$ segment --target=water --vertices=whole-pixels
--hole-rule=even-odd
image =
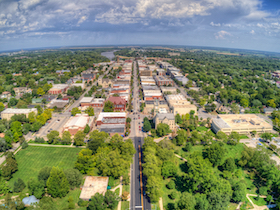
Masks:
[[[116,50],[113,51],[103,52],[102,51],[101,55],[106,57],[110,59],[110,60],[114,60],[112,59],[116,56],[114,56],[114,52],[118,51]]]

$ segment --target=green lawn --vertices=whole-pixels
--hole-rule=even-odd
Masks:
[[[250,138],[246,135],[240,135],[240,139],[248,139]]]
[[[129,201],[122,201],[121,204],[121,210],[128,210],[129,208]]]
[[[203,127],[205,126],[199,126],[201,127],[197,127],[196,130],[199,132],[206,131],[210,128]]]
[[[259,206],[263,206],[268,204],[267,203],[265,199],[263,198],[259,198],[258,202],[256,199],[258,197],[249,196],[253,203]]]
[[[20,151],[16,154],[16,158],[18,165],[18,170],[13,176],[13,177],[9,182],[10,186],[13,186],[14,181],[18,178],[21,178],[26,184],[32,178],[37,178],[39,170],[45,166],[57,166],[64,169],[73,168],[79,152],[82,148],[71,148],[49,147],[42,147],[30,146],[25,149]]]

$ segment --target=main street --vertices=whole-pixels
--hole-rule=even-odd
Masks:
[[[136,152],[136,153],[133,159],[133,164],[131,170],[131,192],[130,209],[138,209],[149,210],[151,209],[151,205],[148,199],[144,194],[145,188],[145,179],[141,184],[140,179],[140,161],[142,162],[142,158],[140,160],[139,154],[139,145],[142,150],[142,146],[144,142],[144,134],[142,131],[142,122],[143,120],[140,114],[140,108],[139,93],[138,82],[137,77],[136,62],[134,62],[134,71],[133,69],[134,74],[133,81],[134,79],[133,87],[134,85],[133,98],[133,111],[131,127],[131,139],[133,139]],[[142,152],[141,154],[140,152],[141,156],[142,157]],[[141,189],[141,185],[142,187],[142,192]]]

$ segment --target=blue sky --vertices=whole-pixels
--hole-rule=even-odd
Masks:
[[[18,49],[58,46],[93,45],[120,45],[125,44],[132,45],[145,44],[184,45],[207,46],[251,49],[280,52],[280,0],[164,0],[0,0],[0,51]]]

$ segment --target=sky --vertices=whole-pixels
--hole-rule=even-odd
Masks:
[[[31,48],[66,46],[111,45],[178,45],[223,47],[280,52],[280,0],[0,0],[0,51]]]

